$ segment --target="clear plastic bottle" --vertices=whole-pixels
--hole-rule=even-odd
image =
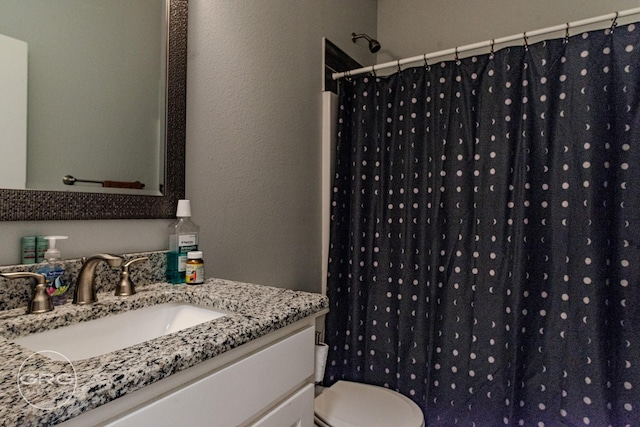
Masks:
[[[57,306],[67,303],[67,293],[69,286],[65,279],[65,271],[61,261],[60,251],[56,247],[56,241],[69,238],[66,236],[47,236],[43,238],[49,242],[49,248],[45,253],[44,257],[47,263],[45,266],[37,270],[37,272],[46,276],[46,291],[51,297],[53,304]]]
[[[166,279],[168,283],[179,284],[185,283],[185,277],[187,257],[188,252],[194,251],[198,251],[199,226],[191,221],[191,209],[189,200],[179,200],[176,214],[177,220],[169,225],[169,247],[167,255],[167,260]]]

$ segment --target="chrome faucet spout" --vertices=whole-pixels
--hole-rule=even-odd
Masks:
[[[95,287],[95,268],[100,262],[105,261],[112,268],[120,268],[124,262],[123,258],[115,255],[105,254],[97,254],[88,258],[81,267],[78,277],[74,293],[73,304],[83,305],[87,304],[91,304],[97,301]]]

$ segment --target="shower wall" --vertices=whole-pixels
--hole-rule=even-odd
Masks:
[[[638,0],[568,0],[564,1],[544,0],[486,0],[482,1],[466,0],[432,1],[416,0],[378,0],[378,37],[383,47],[378,53],[378,62],[385,62],[483,41],[543,28],[632,8],[638,7]],[[564,37],[563,31],[558,37]]]

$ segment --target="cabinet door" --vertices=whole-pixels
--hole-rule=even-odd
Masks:
[[[313,426],[314,400],[314,387],[311,383],[307,385],[255,423],[250,426],[255,427],[309,427]]]
[[[240,425],[294,391],[302,383],[313,375],[314,367],[314,327],[310,326],[197,381],[162,397],[108,424],[112,427],[135,427],[149,425],[166,426],[187,425],[191,427],[226,427]],[[313,415],[313,403],[309,411]]]

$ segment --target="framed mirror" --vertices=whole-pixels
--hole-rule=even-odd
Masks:
[[[174,218],[177,199],[184,198],[185,188],[186,81],[187,41],[187,18],[188,0],[154,0],[165,3],[166,11],[164,22],[166,23],[166,52],[161,53],[166,60],[166,82],[161,83],[163,96],[156,103],[164,102],[165,111],[164,124],[157,132],[161,141],[159,152],[164,154],[159,161],[162,171],[157,191],[146,191],[138,193],[134,190],[123,190],[121,195],[119,190],[108,189],[104,192],[81,191],[79,187],[68,190],[53,190],[0,188],[0,221],[52,220],[119,219]],[[61,180],[65,172],[60,170],[52,179]],[[134,38],[137,34],[133,32],[129,35]],[[97,179],[108,179],[111,177],[100,177]],[[129,99],[121,104],[131,103]],[[76,5],[83,2],[75,0]],[[90,162],[98,160],[94,157]]]

